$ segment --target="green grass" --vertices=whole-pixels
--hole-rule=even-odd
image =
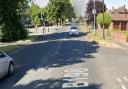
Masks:
[[[24,41],[29,40],[33,42],[35,42],[39,40],[37,39],[41,36],[39,35],[34,35],[30,36],[26,37],[28,38],[21,40]]]
[[[22,46],[23,45],[7,45],[9,46],[4,46],[0,47],[0,50],[6,53],[8,53],[15,50],[16,49]]]
[[[8,53],[13,51],[18,48],[22,46],[24,46],[24,44],[20,45],[12,45],[4,46],[0,46],[0,50],[6,52],[4,53]],[[29,40],[33,42],[35,42],[39,40],[37,39],[41,36],[32,35],[34,36],[29,36],[25,39],[20,41],[24,41]]]

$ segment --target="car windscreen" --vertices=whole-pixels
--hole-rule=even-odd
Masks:
[[[71,29],[77,29],[77,27],[71,27]]]

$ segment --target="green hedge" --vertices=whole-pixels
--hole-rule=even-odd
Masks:
[[[22,17],[23,19],[23,6],[26,4],[23,4],[27,1],[25,0],[0,0],[0,41],[4,42],[15,41],[21,39],[23,39],[27,37],[27,31],[25,30],[25,26],[24,28]]]
[[[126,32],[126,42],[128,42],[128,32]]]

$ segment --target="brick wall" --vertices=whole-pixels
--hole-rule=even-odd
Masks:
[[[124,33],[117,32],[113,32],[112,35],[113,40],[121,42],[126,42],[126,35],[124,35]]]

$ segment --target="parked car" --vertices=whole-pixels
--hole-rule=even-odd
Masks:
[[[0,78],[4,77],[6,75],[10,75],[14,73],[14,60],[9,56],[5,53],[1,51],[0,52]]]
[[[70,36],[74,35],[78,36],[79,34],[78,29],[79,28],[75,26],[71,26],[69,29],[69,34]]]

